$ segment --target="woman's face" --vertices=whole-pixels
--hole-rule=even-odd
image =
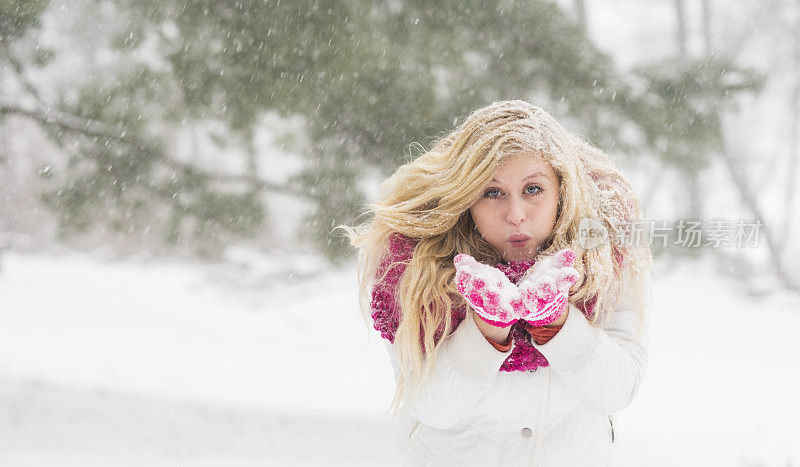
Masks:
[[[559,197],[559,182],[551,165],[531,153],[523,153],[504,160],[497,168],[492,179],[484,188],[482,197],[470,209],[470,213],[480,235],[497,250],[505,261],[531,259],[537,254],[542,243],[552,231],[556,222]]]

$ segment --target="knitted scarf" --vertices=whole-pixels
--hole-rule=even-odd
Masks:
[[[389,237],[389,255],[382,261],[377,277],[383,279],[374,284],[371,295],[371,314],[375,329],[380,332],[382,337],[393,343],[395,334],[399,325],[401,310],[396,295],[398,283],[413,253],[417,240],[397,233]],[[519,320],[511,326],[510,333],[514,342],[511,352],[499,370],[508,372],[517,371],[534,371],[540,367],[545,367],[549,365],[546,359],[531,343],[531,336],[525,328],[525,321]],[[516,284],[530,267],[536,263],[534,259],[497,264],[496,267],[504,273],[510,281]],[[466,315],[466,306],[462,305],[452,309],[451,330],[455,330]],[[593,312],[594,302],[590,300],[585,307],[577,304],[578,309],[588,317]],[[442,324],[434,334],[434,342],[438,343],[444,331]]]

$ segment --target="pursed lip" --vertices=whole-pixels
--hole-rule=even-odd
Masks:
[[[512,243],[520,243],[528,241],[531,237],[527,235],[523,234],[514,234],[508,238],[508,241]]]

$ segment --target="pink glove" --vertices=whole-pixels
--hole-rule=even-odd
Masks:
[[[570,287],[578,281],[578,271],[574,268],[575,254],[571,249],[562,249],[551,256],[538,261],[519,283],[518,287],[524,307],[523,313],[518,316],[533,326],[544,326],[557,320],[567,308]]]
[[[480,263],[470,256],[465,254],[457,254],[454,259],[454,264],[456,268],[455,284],[458,291],[469,303],[478,315],[485,321],[495,326],[508,327],[519,319],[515,310],[524,311],[521,298],[517,286],[512,283],[503,272],[498,269],[488,265]]]

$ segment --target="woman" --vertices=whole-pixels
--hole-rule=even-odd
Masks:
[[[647,316],[651,254],[646,245],[629,245],[615,240],[624,234],[621,224],[642,218],[637,197],[607,156],[560,126],[547,112],[522,100],[501,101],[475,111],[457,128],[416,159],[400,167],[382,186],[371,220],[349,232],[351,241],[360,251],[362,305],[385,340],[397,383],[393,405],[395,443],[406,465],[606,465],[614,446],[613,415],[630,404],[642,383],[647,361]],[[582,220],[590,219],[606,228],[610,241],[588,246],[579,235]]]

